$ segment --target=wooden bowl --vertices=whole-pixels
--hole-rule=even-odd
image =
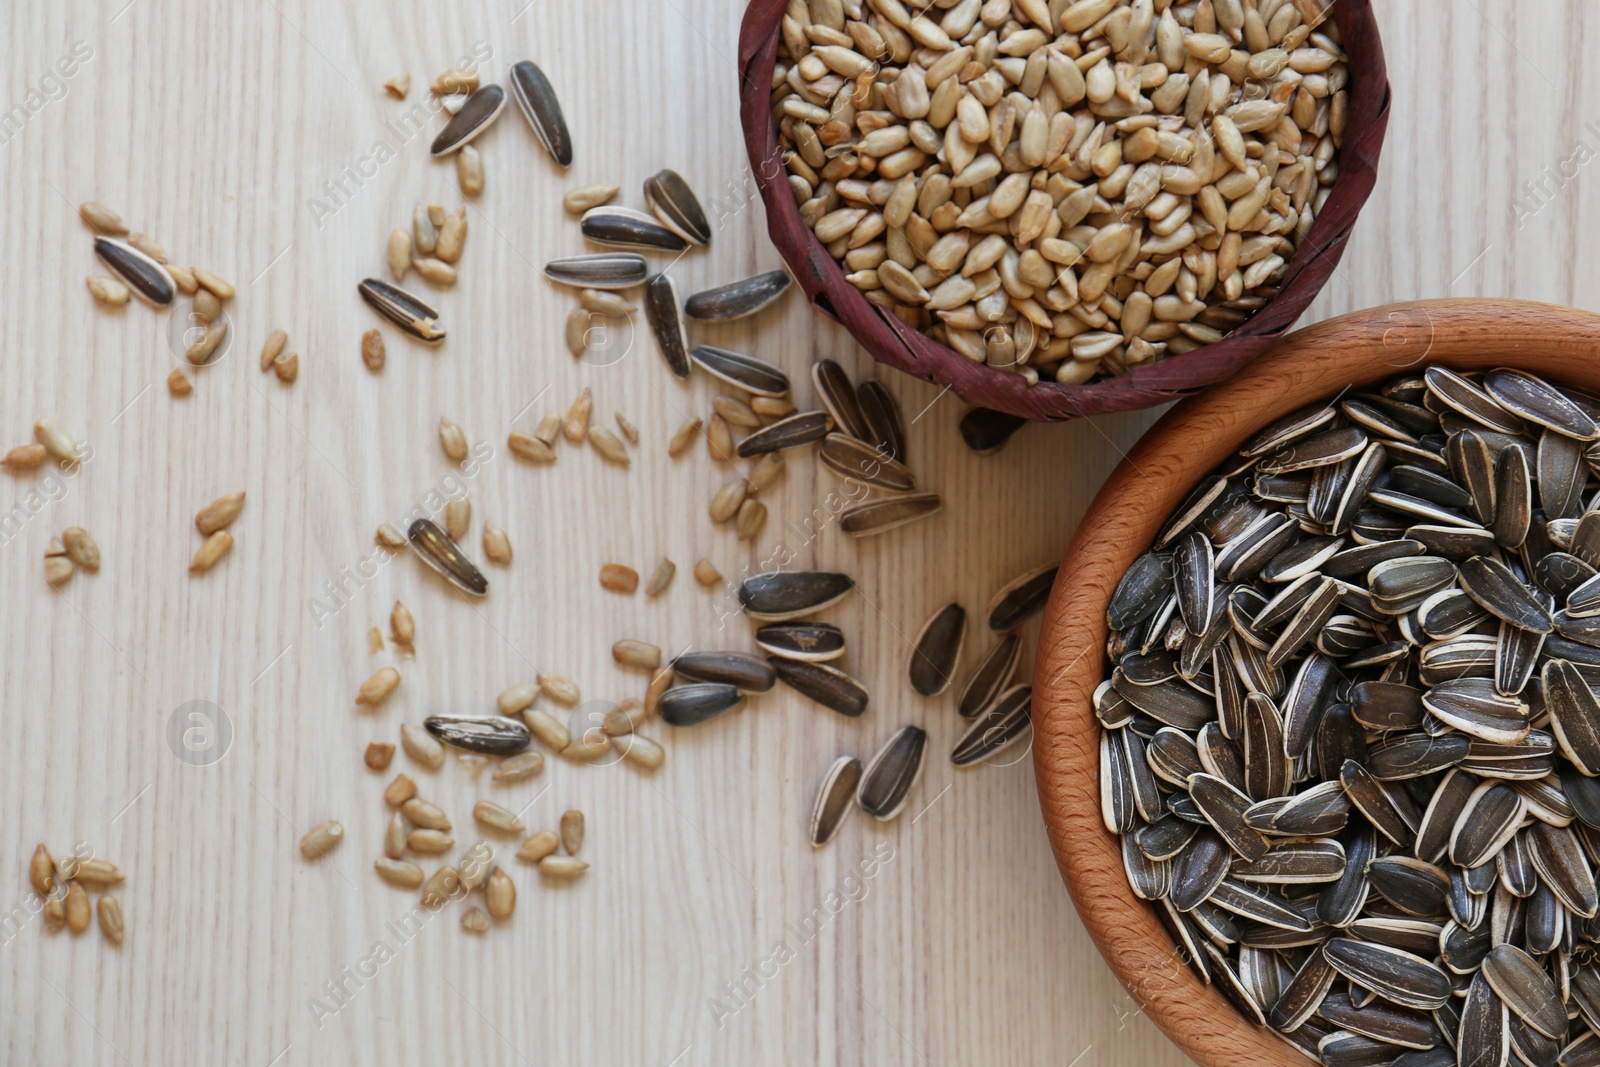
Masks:
[[[1279,1036],[1245,1019],[1214,987],[1204,984],[1185,963],[1152,907],[1132,894],[1125,877],[1118,840],[1101,823],[1098,774],[1098,724],[1091,705],[1093,691],[1105,675],[1106,605],[1121,576],[1197,482],[1265,425],[1316,400],[1436,363],[1467,371],[1511,365],[1578,386],[1600,389],[1600,315],[1550,305],[1502,300],[1444,300],[1391,305],[1336,318],[1292,334],[1232,379],[1174,407],[1148,431],[1107,481],[1085,514],[1064,561],[1045,616],[1036,658],[1033,716],[1035,766],[1041,803],[1054,855],[1083,921],[1106,960],[1143,1010],[1187,1055],[1204,1065],[1305,1067],[1306,1059]]]
[[[802,220],[786,179],[770,97],[780,26],[789,0],[750,0],[740,35],[741,117],[749,159],[766,209],[769,235],[815,308],[844,325],[875,359],[914,376],[949,387],[966,402],[1031,420],[1056,421],[1168,403],[1228,377],[1265,351],[1291,327],[1336,269],[1358,214],[1372,190],[1388,119],[1390,92],[1382,46],[1370,0],[1336,0],[1332,9],[1350,65],[1350,102],[1338,178],[1323,209],[1292,258],[1277,296],[1245,323],[1218,342],[1093,383],[1073,385],[1044,381],[1030,389],[1019,375],[972,361],[867,301]]]

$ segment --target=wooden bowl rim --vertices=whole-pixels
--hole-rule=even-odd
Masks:
[[[1175,406],[1146,433],[1109,478],[1085,514],[1064,559],[1044,617],[1034,671],[1033,730],[1038,793],[1052,849],[1081,919],[1106,960],[1141,1009],[1190,1057],[1209,1067],[1304,1067],[1304,1057],[1278,1035],[1246,1020],[1217,989],[1202,982],[1181,960],[1153,905],[1137,899],[1126,884],[1118,839],[1105,830],[1099,810],[1098,725],[1091,708],[1092,692],[1104,676],[1105,607],[1121,573],[1152,542],[1160,526],[1196,483],[1263,426],[1317,399],[1437,362],[1464,370],[1513,365],[1589,388],[1600,387],[1600,315],[1553,305],[1507,300],[1439,300],[1395,304],[1352,313],[1297,331],[1231,379]]]
[[[1045,380],[1030,388],[1017,374],[978,364],[881,311],[846,280],[844,272],[802,222],[787,183],[769,100],[781,18],[788,0],[751,0],[745,12],[740,38],[741,122],[758,191],[765,205],[770,238],[816,309],[843,325],[878,362],[950,389],[968,403],[1039,421],[1059,421],[1170,402],[1223,379],[1257,357],[1291,328],[1337,267],[1357,218],[1371,193],[1386,132],[1391,95],[1383,47],[1370,0],[1335,0],[1333,12],[1346,46],[1351,69],[1349,114],[1338,179],[1326,204],[1292,258],[1278,295],[1222,341],[1090,384],[1067,385]]]

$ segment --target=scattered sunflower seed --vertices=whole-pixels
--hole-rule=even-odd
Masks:
[[[692,683],[675,686],[662,695],[658,704],[658,713],[662,720],[673,726],[691,726],[700,724],[731,710],[743,701],[744,695],[734,686],[722,683]]]
[[[498,118],[506,103],[506,92],[497,85],[489,85],[471,92],[466,102],[435,138],[430,147],[431,155],[438,157],[454,152],[482,133]]]
[[[650,274],[647,262],[640,254],[629,252],[613,252],[556,259],[546,264],[544,271],[545,277],[552,282],[582,289],[615,290],[631,288],[644,284]]]
[[[101,895],[97,902],[97,909],[101,930],[106,939],[115,944],[122,944],[125,932],[125,923],[119,901],[115,897],[108,895]]]
[[[701,247],[708,246],[713,235],[703,209],[690,186],[678,173],[669,169],[663,169],[644,181],[644,196],[651,210],[667,228],[685,240]]]
[[[401,679],[398,671],[391,667],[384,667],[361,684],[356,701],[358,705],[376,706],[381,703],[399,686]]]
[[[408,542],[418,557],[464,592],[479,596],[487,595],[488,582],[481,572],[464,554],[455,541],[429,519],[417,519],[411,524],[408,534]]]
[[[732,321],[752,315],[766,308],[783,296],[792,285],[792,279],[786,270],[779,269],[726,285],[694,294],[685,302],[684,309],[690,318],[702,321]]]
[[[128,286],[113,278],[101,275],[95,275],[86,277],[87,287],[96,301],[111,306],[121,306],[127,303],[131,295]]]
[[[624,565],[613,563],[609,563],[602,566],[600,573],[600,583],[603,588],[615,592],[631,594],[637,590],[639,578],[638,572]]]
[[[519,107],[541,143],[554,161],[562,167],[569,167],[573,160],[573,148],[571,138],[559,101],[551,84],[541,69],[530,61],[522,61],[513,65],[509,74],[509,81]]]
[[[127,228],[119,214],[106,206],[93,201],[84,201],[79,208],[80,218],[98,234],[108,236],[119,236],[128,233]]]
[[[401,724],[401,739],[402,747],[409,756],[427,768],[436,770],[444,764],[444,750],[438,741],[424,728],[409,723]],[[398,779],[391,787],[398,793],[404,791],[405,787],[400,785]],[[402,803],[409,798],[409,793],[406,798],[394,803]],[[413,794],[415,790],[414,783],[411,788]]]
[[[420,340],[431,343],[442,341],[447,332],[439,326],[437,311],[407,291],[379,279],[368,278],[359,283],[358,290],[364,301],[406,333]]]
[[[427,732],[439,741],[466,751],[492,756],[513,755],[527,748],[532,736],[528,726],[508,716],[484,716],[434,715],[423,721]]]
[[[484,190],[485,178],[481,155],[475,146],[469,144],[462,147],[456,157],[459,184],[465,196],[476,196]]]
[[[658,274],[650,278],[646,285],[644,300],[646,316],[658,348],[673,374],[680,378],[688,378],[690,370],[689,351],[690,341],[675,281],[670,275]]]
[[[580,230],[585,239],[598,245],[647,251],[681,252],[688,247],[684,239],[649,216],[632,209],[612,206],[603,206],[590,209],[581,217]]]
[[[863,771],[860,761],[853,757],[843,756],[835,760],[826,773],[819,787],[811,818],[810,837],[813,847],[825,846],[837,833],[855,802],[856,793]]]
[[[943,693],[950,685],[961,657],[966,629],[966,612],[959,604],[950,604],[933,614],[913,643],[908,670],[911,686],[920,696],[931,697]]]
[[[189,572],[194,573],[206,571],[215,565],[231,548],[234,540],[231,534],[224,530],[220,530],[207,537],[193,557],[189,566]]]
[[[858,785],[857,800],[863,810],[880,821],[892,820],[903,809],[921,775],[928,738],[924,730],[915,726],[904,726],[889,739],[867,765]]]
[[[337,821],[329,820],[315,826],[302,837],[299,846],[302,856],[309,861],[319,859],[342,842],[344,834],[343,826]]]
[[[570,879],[581,876],[589,867],[587,863],[568,856],[547,855],[539,861],[539,868],[542,875],[555,878]]]
[[[569,855],[574,855],[581,849],[585,834],[585,817],[581,811],[573,809],[563,813],[559,822],[561,843]]]
[[[79,444],[59,421],[51,417],[45,417],[37,421],[33,428],[35,438],[49,456],[64,465],[73,465],[82,461],[82,452]]]
[[[125,241],[106,237],[97,237],[94,243],[95,254],[123,282],[146,303],[156,307],[164,307],[171,304],[176,292],[176,283],[164,265]]]
[[[778,679],[808,698],[843,715],[856,718],[865,713],[869,700],[869,693],[860,682],[826,663],[773,657],[769,661]]]
[[[568,214],[581,215],[588,210],[609,203],[619,193],[619,187],[601,184],[590,184],[571,189],[563,196],[563,205]]]

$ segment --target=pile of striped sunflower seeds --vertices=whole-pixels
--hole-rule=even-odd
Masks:
[[[1122,579],[1108,606],[1110,677],[1096,691],[1104,824],[1121,838],[1127,876],[1135,894],[1153,902],[1190,965],[1251,1017],[1324,1064],[1600,1064],[1600,901],[1595,878],[1600,828],[1600,396],[1504,368],[1470,376],[1433,366],[1292,415],[1265,430],[1198,487]]]
[[[970,359],[1039,380],[1078,384],[1218,341],[1276,295],[1287,262],[1336,181],[1348,99],[1348,64],[1324,0],[946,0],[916,6],[897,0],[789,0],[771,92],[789,182],[802,218],[867,299]]]

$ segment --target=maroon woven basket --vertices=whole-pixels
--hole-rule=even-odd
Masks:
[[[1026,419],[1052,421],[1152,406],[1172,401],[1225,379],[1267,349],[1292,326],[1336,269],[1359,212],[1373,188],[1390,107],[1390,87],[1379,33],[1369,0],[1334,0],[1333,12],[1350,65],[1350,102],[1339,160],[1340,174],[1326,203],[1291,260],[1277,297],[1223,340],[1089,384],[1067,385],[1044,381],[1030,388],[1019,374],[978,364],[910,327],[864,298],[802,220],[786,179],[769,99],[781,24],[788,0],[751,0],[744,18],[740,37],[741,115],[748,154],[767,212],[769,235],[815,307],[844,325],[877,360],[912,375],[948,387],[968,403]]]

